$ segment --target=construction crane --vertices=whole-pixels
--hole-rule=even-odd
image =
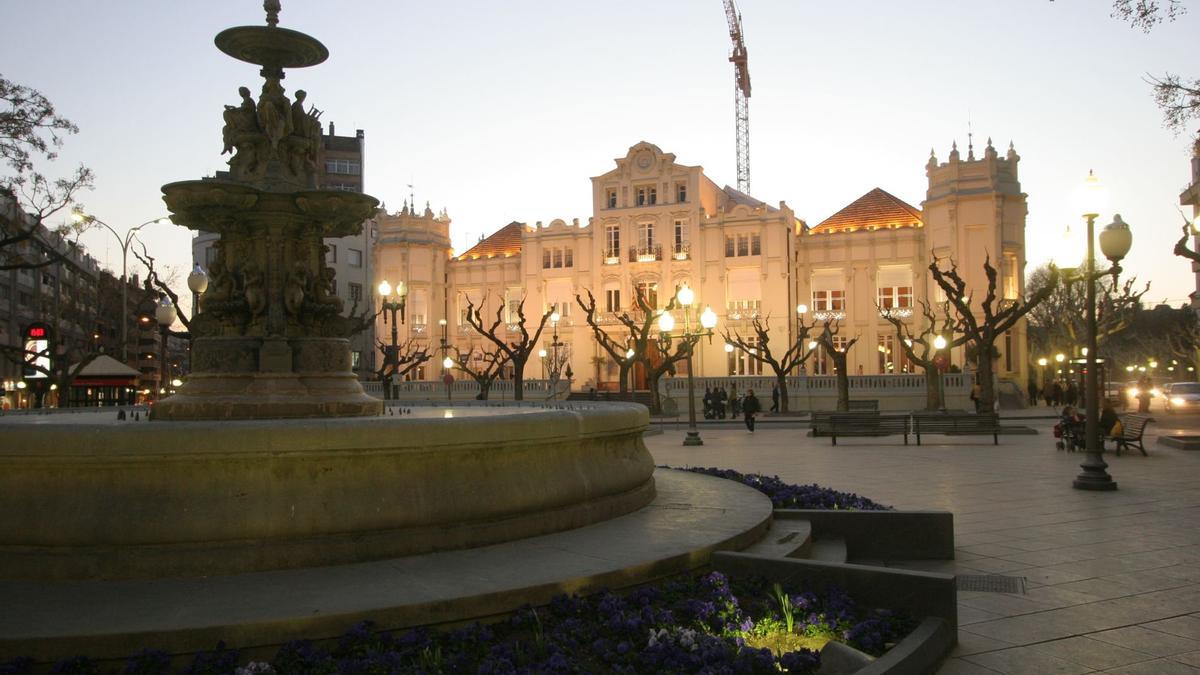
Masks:
[[[737,179],[738,191],[749,195],[750,189],[749,139],[748,101],[751,91],[747,52],[744,41],[740,14],[733,0],[723,0],[730,38],[733,46],[729,61],[734,64],[735,84],[735,112],[736,134]]]

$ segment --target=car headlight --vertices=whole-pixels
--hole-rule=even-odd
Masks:
[[[1135,387],[1131,387],[1126,390],[1127,395],[1131,397],[1136,397],[1140,394],[1139,390]]]
[[[1171,405],[1181,406],[1187,404],[1184,398],[1178,397],[1174,397],[1170,399]]]
[[[1152,388],[1150,392],[1151,397],[1157,397],[1162,395],[1162,393],[1160,389],[1156,388]]]

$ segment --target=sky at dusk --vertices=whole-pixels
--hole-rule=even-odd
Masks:
[[[750,103],[752,194],[769,203],[785,201],[812,226],[877,186],[919,207],[926,189],[924,169],[931,147],[944,162],[955,139],[965,158],[969,120],[979,155],[989,135],[1002,155],[1011,139],[1021,157],[1020,178],[1028,198],[1027,271],[1051,259],[1073,267],[1085,247],[1072,195],[1090,168],[1109,186],[1111,207],[1132,225],[1135,243],[1124,269],[1153,285],[1148,300],[1183,303],[1195,284],[1188,263],[1170,254],[1179,229],[1178,195],[1189,181],[1190,140],[1164,129],[1145,77],[1169,71],[1200,78],[1194,45],[1200,8],[1146,35],[1111,17],[1108,0],[1025,0],[808,2],[741,0],[753,91]],[[342,135],[366,131],[365,190],[398,211],[412,184],[418,204],[448,210],[458,251],[510,221],[586,220],[591,214],[590,177],[604,173],[637,141],[652,141],[683,164],[700,165],[718,185],[736,185],[732,69],[724,14],[720,0],[508,1],[284,0],[280,25],[317,36],[332,52],[325,64],[287,73],[288,95],[300,88]],[[82,162],[97,172],[96,189],[82,198],[89,212],[120,230],[166,215],[158,186],[221,171],[221,106],[238,103],[237,87],[261,88],[256,67],[227,58],[213,46],[213,35],[228,26],[263,23],[259,0],[62,0],[54,2],[0,0],[7,34],[0,44],[0,74],[43,92],[81,131],[68,139],[58,161],[37,167],[53,177]],[[151,225],[142,236],[155,255],[187,274],[190,233],[181,227]],[[95,257],[120,272],[120,250],[111,234],[96,232],[83,237]]]

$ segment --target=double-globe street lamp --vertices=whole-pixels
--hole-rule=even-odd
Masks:
[[[380,298],[381,306],[385,324],[388,324],[388,314],[391,313],[391,340],[385,360],[384,368],[385,376],[385,398],[395,398],[392,389],[392,372],[386,368],[390,365],[396,366],[398,358],[398,323],[405,323],[406,298],[409,290],[403,281],[399,281],[394,289],[385,278],[379,284],[377,288]],[[399,321],[396,320],[399,313]]]
[[[669,311],[665,311],[659,316],[658,323],[660,334],[659,340],[664,352],[668,349],[673,338],[678,337],[689,344],[686,360],[688,375],[688,401],[689,423],[688,430],[683,442],[683,446],[694,446],[703,445],[697,426],[694,385],[693,356],[694,347],[701,337],[711,337],[718,321],[715,313],[709,305],[698,315],[699,325],[694,327],[692,323],[693,304],[695,300],[695,294],[689,286],[683,285],[676,292],[676,300],[682,309],[684,321],[684,330],[676,336],[671,334],[675,327],[675,320]]]
[[[163,225],[172,223],[170,219],[163,217],[147,221],[139,225],[129,228],[123,236],[116,231],[113,227],[92,215],[77,210],[72,212],[72,218],[75,222],[88,225],[95,224],[99,225],[107,230],[117,239],[122,251],[121,302],[121,348],[122,362],[127,364],[128,358],[127,350],[128,344],[127,336],[128,322],[128,305],[127,290],[128,286],[127,267],[127,259],[129,250],[139,230],[147,225],[156,224]]]
[[[1081,465],[1082,472],[1074,479],[1073,487],[1077,489],[1104,491],[1117,489],[1117,484],[1106,471],[1107,465],[1100,456],[1103,450],[1099,420],[1100,411],[1099,398],[1101,393],[1097,367],[1097,332],[1096,280],[1107,274],[1111,274],[1115,283],[1121,270],[1119,263],[1131,249],[1132,235],[1128,226],[1117,213],[1112,222],[1105,226],[1099,237],[1101,251],[1112,264],[1111,268],[1098,274],[1095,268],[1095,240],[1094,224],[1104,206],[1105,194],[1099,180],[1089,171],[1082,193],[1083,216],[1087,223],[1086,293],[1087,337],[1085,382],[1086,382],[1085,460]]]

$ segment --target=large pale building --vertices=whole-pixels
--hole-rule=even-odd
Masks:
[[[689,285],[696,293],[697,313],[709,305],[719,316],[718,328],[751,337],[750,323],[757,316],[769,321],[775,347],[796,338],[796,305],[808,305],[809,317],[834,318],[841,324],[841,339],[860,338],[848,356],[851,374],[883,374],[910,371],[880,307],[919,321],[918,301],[941,299],[927,269],[932,256],[954,259],[972,289],[986,290],[982,263],[989,258],[1000,272],[1002,298],[1017,298],[1023,294],[1025,199],[1016,173],[1019,159],[1012,147],[1001,157],[989,141],[981,159],[952,150],[946,163],[931,156],[926,167],[928,189],[919,209],[878,188],[811,228],[783,201],[773,206],[728,187],[720,188],[699,167],[676,163],[676,157],[645,141],[634,146],[607,172],[592,179],[592,214],[587,222],[509,223],[462,254],[451,254],[448,216],[406,209],[397,215],[380,212],[374,222],[379,234],[372,257],[375,284],[384,279],[409,285],[408,322],[399,328],[399,340],[427,341],[436,353],[442,339],[462,349],[489,347],[463,318],[469,301],[480,307],[488,325],[498,321],[500,333],[517,330],[517,307],[523,298],[529,323],[535,325],[543,312],[554,307],[561,315],[556,331],[548,327],[541,340],[548,353],[566,354],[577,387],[593,383],[600,389],[617,388],[617,368],[594,340],[575,296],[593,293],[602,322],[621,340],[616,314],[632,309],[635,294],[642,293],[653,306],[663,307],[678,286]],[[694,366],[697,376],[760,375],[760,364],[737,351],[728,354],[720,338],[701,343]],[[1027,368],[1023,322],[999,343],[998,376],[1023,384]],[[441,378],[440,357],[415,374],[420,380]],[[831,372],[830,362],[818,353],[808,372]],[[531,379],[544,374],[544,365],[531,361],[525,373]],[[951,355],[952,363],[963,365],[962,349]],[[391,326],[376,325],[377,335],[387,336]],[[639,370],[636,385],[645,386]]]

